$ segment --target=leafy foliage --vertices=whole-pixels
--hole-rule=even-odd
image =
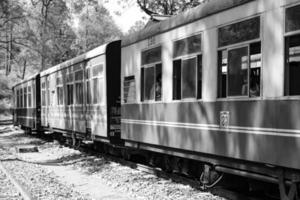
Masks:
[[[139,5],[144,12],[151,16],[151,15],[155,14],[162,15],[175,15],[186,10],[199,5],[200,4],[208,1],[210,0],[154,0],[150,1],[146,0],[137,0],[138,5]]]

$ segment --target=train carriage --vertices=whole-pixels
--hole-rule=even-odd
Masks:
[[[50,132],[58,132],[68,137],[79,140],[89,139],[100,140],[107,142],[113,141],[117,142],[120,137],[120,52],[120,41],[116,41],[101,46],[75,58],[41,72],[41,123],[44,129]]]
[[[209,2],[164,21],[145,28],[141,31],[124,39],[122,43],[121,57],[122,135],[126,146],[202,161],[211,164],[220,171],[264,179],[269,181],[282,176],[288,180],[299,181],[300,123],[299,74],[300,0],[223,0]]]
[[[20,126],[24,129],[29,132],[35,132],[40,130],[40,97],[39,99],[40,91],[40,74],[36,74],[16,85],[12,88],[13,92],[14,99],[13,118],[13,122],[15,126]]]

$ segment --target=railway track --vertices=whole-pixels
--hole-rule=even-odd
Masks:
[[[203,189],[199,180],[196,180],[190,177],[185,176],[180,174],[176,174],[163,171],[161,168],[151,166],[124,159],[120,157],[104,153],[104,155],[107,159],[132,168],[149,174],[155,175],[162,178],[174,181],[175,182],[190,186],[200,191],[207,191],[219,196],[223,197],[229,200],[267,200],[265,199],[272,200],[276,200],[276,198],[272,198],[249,193],[247,194],[236,189],[234,190],[228,189],[226,186],[226,181],[217,186],[210,189]],[[94,156],[99,155],[99,151],[92,150],[89,146],[84,145],[78,149],[89,155]]]
[[[1,162],[0,163],[0,199],[4,199],[25,200],[32,200],[32,198],[29,192],[23,187],[21,183],[20,183],[15,179],[13,177],[11,173],[7,170],[5,168]]]

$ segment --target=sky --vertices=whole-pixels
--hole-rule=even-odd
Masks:
[[[116,0],[106,0],[102,2],[104,3],[103,4],[108,10],[112,16],[114,20],[121,30],[125,33],[134,25],[136,21],[142,20],[143,21],[147,21],[148,17],[145,13],[144,14],[138,6],[135,0],[130,3],[130,6],[126,6],[122,5]]]

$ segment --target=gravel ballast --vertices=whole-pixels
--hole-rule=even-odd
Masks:
[[[45,142],[39,139],[33,137],[29,137],[19,132],[8,134],[4,137],[0,134],[0,143],[3,142],[5,137],[13,142],[6,142],[6,151],[10,152],[16,160],[5,161],[4,166],[13,173],[13,174],[32,194],[36,199],[108,199],[128,200],[130,199],[145,200],[176,200],[193,200],[197,199],[202,200],[225,200],[224,198],[212,195],[211,193],[200,191],[182,183],[178,183],[122,165],[114,161],[107,156],[98,154],[97,156],[87,154],[61,145],[57,142]],[[39,152],[29,153],[18,153],[13,149],[18,145],[27,145],[35,144],[38,148]],[[19,142],[21,137],[23,142]],[[13,145],[14,141],[17,144]]]

